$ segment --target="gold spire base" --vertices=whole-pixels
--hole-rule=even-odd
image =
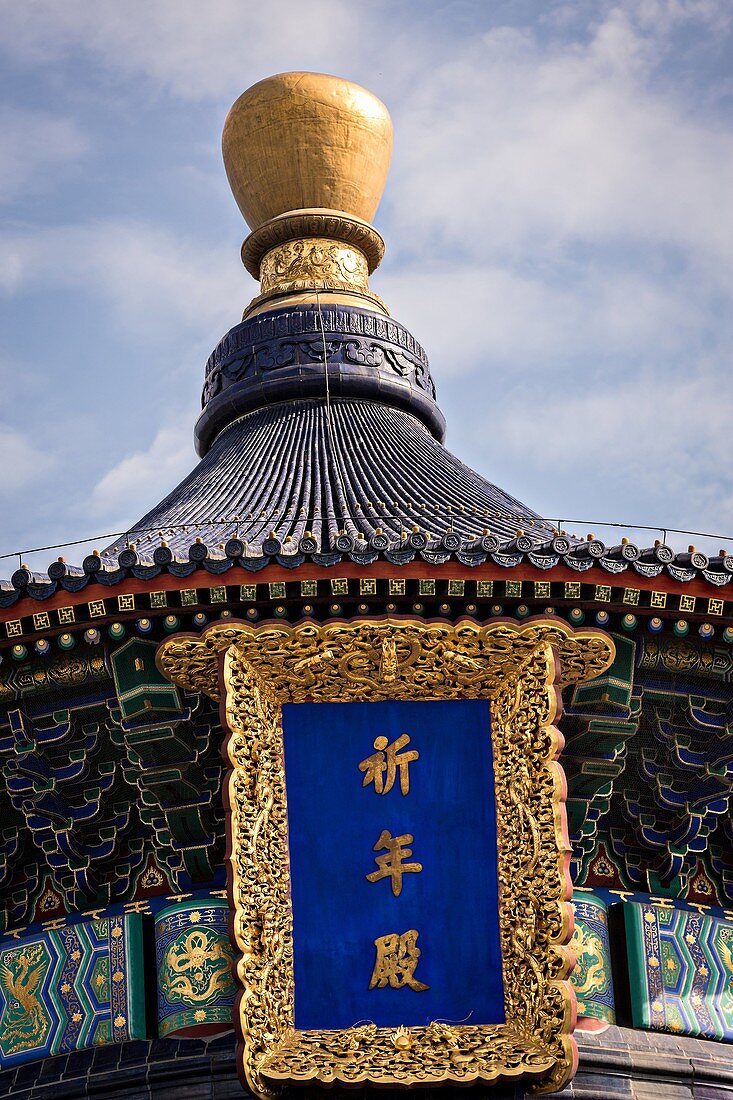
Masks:
[[[243,321],[268,311],[287,307],[327,305],[331,306],[335,305],[372,310],[390,317],[390,312],[382,299],[373,293],[363,294],[316,286],[299,292],[272,292],[268,294],[256,296],[245,309],[242,316]]]
[[[260,281],[262,294],[287,290],[297,291],[312,288],[317,281],[320,289],[340,288],[358,293],[368,293],[368,268],[366,256],[360,250],[326,238],[317,237],[294,240],[277,246],[265,255],[260,266]]]
[[[248,271],[261,282],[261,292],[245,310],[244,317],[283,305],[316,302],[323,294],[330,303],[350,304],[389,313],[382,300],[369,290],[368,277],[383,258],[384,243],[379,233],[368,223],[354,216],[337,211],[313,210],[291,211],[272,219],[254,231],[245,241],[242,248],[242,260]]]
[[[384,256],[385,246],[383,238],[371,224],[355,216],[336,210],[321,208],[291,210],[271,219],[253,231],[244,241],[241,254],[244,266],[254,278],[260,279],[260,265],[264,256],[279,244],[300,239],[319,238],[331,239],[356,248],[364,254],[368,263],[368,273],[372,274]]]

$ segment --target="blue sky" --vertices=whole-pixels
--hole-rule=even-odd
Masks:
[[[244,88],[272,72],[301,68],[335,73],[365,84],[387,102],[395,123],[395,156],[385,196],[375,221],[387,239],[387,257],[371,284],[426,348],[448,423],[448,445],[470,465],[543,514],[733,533],[731,348],[733,344],[733,4],[726,0],[432,2],[248,0],[63,0],[0,0],[0,314],[0,553],[124,529],[163,496],[195,463],[192,439],[206,357],[257,291],[237,256],[246,228],[228,190],[218,143],[227,109]],[[48,551],[28,561],[40,567],[57,555]],[[17,561],[0,562],[0,575],[9,575]]]

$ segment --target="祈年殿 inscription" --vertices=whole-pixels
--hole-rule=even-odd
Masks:
[[[489,706],[484,700],[462,701],[285,704],[283,717],[293,908],[296,1028],[346,1028],[367,1020],[381,1026],[426,1024],[433,1020],[493,1025],[505,1020],[499,939],[495,808]]]

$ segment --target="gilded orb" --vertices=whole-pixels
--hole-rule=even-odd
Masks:
[[[245,91],[232,107],[225,122],[222,140],[224,161],[229,182],[241,212],[252,230],[285,212],[315,208],[337,210],[369,222],[376,212],[385,184],[392,152],[392,123],[386,106],[367,89],[341,78],[309,72],[290,72],[266,78]]]

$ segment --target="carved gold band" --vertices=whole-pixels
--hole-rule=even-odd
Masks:
[[[348,290],[358,293],[369,293],[367,260],[363,252],[358,249],[327,238],[316,237],[307,239],[299,239],[278,245],[265,254],[260,265],[261,293],[298,291],[310,289]]]

